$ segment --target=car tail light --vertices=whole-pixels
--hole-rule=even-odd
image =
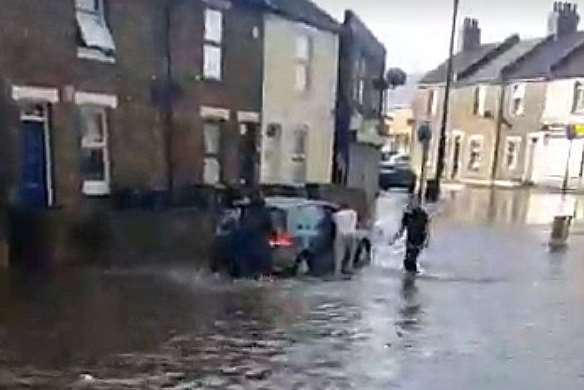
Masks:
[[[280,233],[272,236],[270,240],[270,245],[273,247],[281,247],[288,248],[293,246],[294,244],[293,239],[291,235],[287,233]]]

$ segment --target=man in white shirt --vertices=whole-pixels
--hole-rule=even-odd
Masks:
[[[336,276],[340,276],[342,272],[346,272],[350,273],[353,269],[355,241],[357,229],[358,218],[357,211],[350,209],[348,205],[342,204],[339,210],[333,216],[336,228],[334,251],[335,257],[335,267],[334,271]]]

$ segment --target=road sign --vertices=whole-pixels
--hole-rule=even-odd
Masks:
[[[574,131],[575,137],[576,138],[584,138],[584,124],[577,124],[573,126],[574,128],[573,133]]]

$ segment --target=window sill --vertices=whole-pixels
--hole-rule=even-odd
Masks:
[[[203,82],[211,84],[219,84],[223,83],[223,79],[218,78],[206,77],[204,75],[201,79]]]
[[[77,47],[77,58],[91,60],[106,63],[115,64],[116,60],[114,56],[109,56],[97,49],[88,48],[84,47]]]
[[[93,181],[86,181],[83,183],[82,192],[83,194],[90,197],[102,197],[110,195],[111,190],[109,184],[105,182]]]

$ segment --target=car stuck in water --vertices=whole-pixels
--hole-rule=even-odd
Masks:
[[[238,270],[241,264],[257,263],[255,259],[245,258],[255,251],[246,250],[245,246],[254,245],[269,249],[270,275],[286,277],[294,276],[306,273],[317,276],[332,274],[335,269],[335,244],[337,229],[334,216],[340,209],[339,205],[324,201],[295,197],[269,197],[264,199],[266,214],[269,218],[270,229],[260,242],[250,242],[249,237],[254,236],[248,232],[246,221],[250,216],[253,207],[248,203],[241,203],[226,211],[217,228],[213,250],[212,269],[216,272],[227,272],[233,276],[258,276],[256,275],[238,275]],[[351,238],[350,249],[343,252],[341,262],[344,270],[369,264],[371,257],[371,242],[368,231],[357,229]]]

